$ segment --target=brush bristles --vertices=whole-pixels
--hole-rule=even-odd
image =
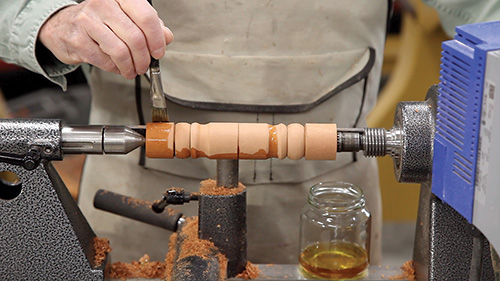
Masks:
[[[152,111],[152,121],[155,122],[168,122],[169,120],[167,110],[166,108],[153,108]]]

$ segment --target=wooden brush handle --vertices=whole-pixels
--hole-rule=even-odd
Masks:
[[[336,124],[291,124],[287,126],[283,124],[271,125],[264,123],[211,123],[205,124],[191,123],[148,123],[146,130],[146,156],[150,158],[196,158],[205,157],[211,159],[258,159],[277,158],[282,159],[286,157],[293,159],[300,159],[304,157],[309,160],[336,160],[337,146],[337,129]]]

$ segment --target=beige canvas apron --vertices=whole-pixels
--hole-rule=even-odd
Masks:
[[[379,83],[388,8],[387,0],[368,1],[360,0],[316,0],[194,1],[156,0],[155,6],[163,20],[175,34],[175,38],[161,62],[164,88],[169,100],[168,109],[173,122],[253,122],[278,123],[335,122],[340,127],[364,127],[366,115],[375,103]],[[258,263],[296,263],[298,254],[298,226],[300,209],[306,203],[308,188],[317,182],[336,180],[352,182],[363,188],[373,217],[371,259],[372,263],[380,262],[381,207],[377,169],[374,159],[366,159],[361,154],[341,153],[336,161],[240,160],[240,179],[248,188],[248,256],[250,261]],[[200,180],[215,177],[215,161],[207,159],[147,159],[145,169],[137,165],[140,154],[136,151],[126,156],[89,156],[85,167],[79,204],[98,236],[110,238],[113,250],[113,260],[130,261],[148,253],[153,259],[162,260],[167,251],[168,231],[96,210],[92,207],[92,199],[97,189],[102,188],[146,200],[159,199],[164,189],[174,186],[196,191]],[[88,73],[93,94],[91,124],[138,124],[133,82],[94,68]],[[144,114],[150,116],[148,85],[144,85],[143,96]],[[180,208],[188,215],[197,215],[196,202]]]

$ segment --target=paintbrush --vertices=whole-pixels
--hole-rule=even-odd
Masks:
[[[161,78],[161,74],[160,69],[159,60],[152,57],[149,68],[150,74],[150,95],[152,102],[152,122],[168,122],[169,120],[166,103],[166,97],[165,99]],[[152,0],[147,0],[151,6],[153,5]]]
[[[169,120],[165,98],[161,79],[161,75],[159,63],[159,60],[152,58],[149,69],[150,71],[150,95],[152,102],[152,122],[168,122]]]

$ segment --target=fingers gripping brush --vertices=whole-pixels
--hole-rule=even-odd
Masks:
[[[152,122],[167,122],[169,121],[166,103],[161,79],[161,75],[159,61],[151,56],[151,60],[149,68],[150,74],[150,95],[152,102]],[[147,1],[152,5],[152,0]]]

